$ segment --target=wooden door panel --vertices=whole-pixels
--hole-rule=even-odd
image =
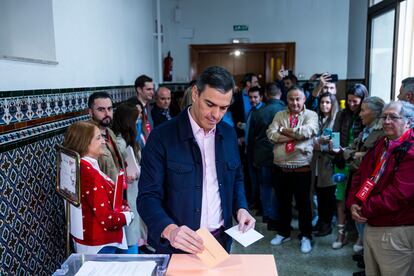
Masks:
[[[200,73],[208,67],[216,64],[219,65],[220,63],[220,53],[203,53],[199,55],[199,62],[198,69]]]
[[[232,56],[228,53],[221,53],[220,56],[220,62],[219,64],[215,64],[223,67],[229,71],[230,72],[234,72],[234,56]]]
[[[266,53],[266,82],[272,82],[278,79],[278,73],[282,66],[283,65],[286,69],[290,69],[286,63],[286,53],[282,52],[270,52]]]
[[[294,70],[295,52],[295,43],[264,43],[262,44],[230,44],[208,45],[190,45],[190,63],[191,67],[190,74],[191,79],[194,79],[206,68],[213,65],[221,66],[225,68],[234,75],[237,85],[245,73],[251,72],[259,75],[259,82],[263,85],[267,82],[274,81],[282,64],[289,69]],[[237,49],[244,53],[241,56],[229,55]]]

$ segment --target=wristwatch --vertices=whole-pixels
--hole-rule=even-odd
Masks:
[[[282,133],[282,131],[284,128],[282,125],[279,129],[279,132]]]

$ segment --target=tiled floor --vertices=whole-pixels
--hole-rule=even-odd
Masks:
[[[233,254],[273,254],[275,259],[279,276],[304,275],[325,275],[333,276],[352,275],[353,272],[362,271],[356,265],[352,258],[353,253],[352,248],[352,243],[347,244],[344,248],[337,250],[331,249],[331,244],[337,235],[334,232],[328,236],[322,237],[313,237],[313,250],[308,254],[303,254],[300,252],[299,241],[297,237],[298,230],[292,231],[292,240],[279,246],[271,246],[270,241],[277,232],[271,231],[267,231],[266,224],[261,223],[261,217],[257,217],[256,230],[263,234],[264,238],[246,248],[234,241],[230,252]],[[296,230],[297,221],[293,221],[292,225]]]

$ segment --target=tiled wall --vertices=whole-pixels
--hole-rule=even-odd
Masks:
[[[122,102],[134,94],[134,89],[130,87],[107,87],[103,88],[91,88],[33,91],[0,92],[0,253],[0,275],[51,275],[66,258],[65,253],[65,241],[66,233],[63,201],[55,190],[56,180],[55,145],[62,143],[64,130],[75,121],[88,119],[87,110],[87,100],[90,94],[98,90],[105,90],[112,95],[115,103]]]

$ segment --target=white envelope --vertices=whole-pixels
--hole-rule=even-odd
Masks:
[[[258,232],[254,229],[253,228],[244,233],[238,230],[238,225],[235,225],[235,226],[224,231],[235,240],[241,244],[245,247],[246,247],[259,240],[264,237],[263,235]]]

